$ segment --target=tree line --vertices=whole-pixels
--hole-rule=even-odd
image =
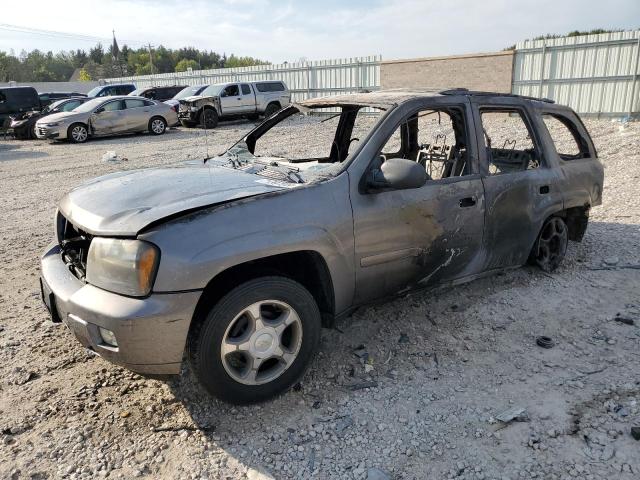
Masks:
[[[37,49],[29,52],[23,51],[17,56],[12,52],[0,51],[0,82],[16,81],[27,82],[68,81],[75,71],[79,68],[80,80],[86,81],[131,75],[144,75],[154,73],[166,73],[202,69],[242,67],[268,63],[252,57],[221,54],[213,51],[201,50],[191,47],[172,49],[162,46],[150,49],[143,47],[134,50],[126,45],[119,48],[116,42],[105,48],[100,42],[88,51],[80,49],[55,53],[50,51],[44,52]]]

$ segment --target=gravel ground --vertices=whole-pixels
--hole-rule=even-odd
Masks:
[[[299,387],[270,403],[239,408],[208,399],[188,371],[168,382],[142,378],[86,352],[64,327],[51,324],[39,298],[37,258],[52,238],[52,213],[62,194],[82,180],[118,170],[160,165],[205,155],[205,143],[200,130],[172,130],[162,137],[135,136],[98,140],[79,146],[41,142],[0,141],[0,379],[0,478],[184,478],[455,479],[631,479],[640,477],[640,443],[631,437],[631,427],[640,425],[640,271],[623,267],[640,264],[640,123],[621,129],[618,123],[587,121],[606,169],[604,205],[594,209],[587,234],[581,245],[571,242],[565,264],[552,276],[527,267],[446,290],[413,295],[360,310],[331,330],[324,330],[321,351]],[[209,151],[218,152],[252,125],[234,122],[217,128],[207,139]],[[525,409],[513,422],[501,423],[494,418],[507,409]],[[557,344],[550,350],[536,346],[536,336],[551,335]],[[109,149],[129,159],[118,163],[102,162],[101,157]],[[616,316],[633,320],[634,326],[615,320]]]

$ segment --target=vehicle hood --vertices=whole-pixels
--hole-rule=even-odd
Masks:
[[[260,176],[228,168],[198,162],[194,165],[186,165],[178,167],[158,168],[119,172],[94,179],[79,185],[64,196],[58,209],[71,223],[90,234],[104,236],[135,236],[147,226],[155,222],[180,213],[239,199],[286,189],[288,187]]]
[[[82,117],[87,114],[82,113],[78,113],[70,111],[71,112],[61,112],[48,115],[38,119],[37,123],[53,123],[59,121],[68,121],[76,117]]]

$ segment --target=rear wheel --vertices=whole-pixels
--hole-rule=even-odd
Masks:
[[[201,124],[207,129],[211,129],[215,128],[218,124],[218,114],[214,109],[208,108],[203,110],[201,114]]]
[[[152,117],[149,122],[148,130],[151,134],[156,135],[160,135],[165,133],[167,125],[166,121],[161,117]]]
[[[223,297],[208,313],[204,321],[191,332],[189,347],[189,360],[196,376],[209,393],[227,402],[238,404],[245,404],[267,400],[285,391],[294,385],[305,372],[319,344],[321,323],[320,312],[311,294],[299,283],[284,277],[262,277],[242,284]]]
[[[266,108],[264,114],[266,119],[270,117],[278,111],[281,109],[280,105],[276,103],[270,103]]]
[[[81,123],[75,123],[68,128],[67,137],[71,142],[76,143],[84,143],[88,138],[88,133],[87,126]]]
[[[530,256],[530,263],[537,264],[544,272],[552,272],[559,266],[565,256],[568,243],[568,229],[566,224],[561,217],[554,216],[546,220],[535,243]]]

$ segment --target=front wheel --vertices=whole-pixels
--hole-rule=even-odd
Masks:
[[[154,117],[150,119],[148,127],[149,132],[154,135],[160,135],[165,133],[167,125],[166,121],[160,117]]]
[[[305,372],[318,346],[320,338],[321,320],[319,309],[312,295],[299,283],[285,277],[263,277],[243,283],[223,297],[208,313],[204,321],[192,330],[189,345],[189,360],[196,376],[208,392],[226,402],[237,404],[255,403],[269,399],[287,390],[295,384]]]
[[[555,216],[547,219],[544,224],[536,241],[530,255],[530,263],[537,264],[544,272],[552,272],[560,265],[566,253],[568,242],[568,229],[566,224],[561,217]]]
[[[208,109],[204,109],[201,115],[201,122],[205,129],[211,129],[215,128],[218,124],[218,115],[216,111],[210,108],[206,108]]]
[[[83,124],[79,123],[75,123],[70,126],[67,133],[67,137],[71,142],[76,143],[84,143],[88,138],[88,133],[87,126]]]

